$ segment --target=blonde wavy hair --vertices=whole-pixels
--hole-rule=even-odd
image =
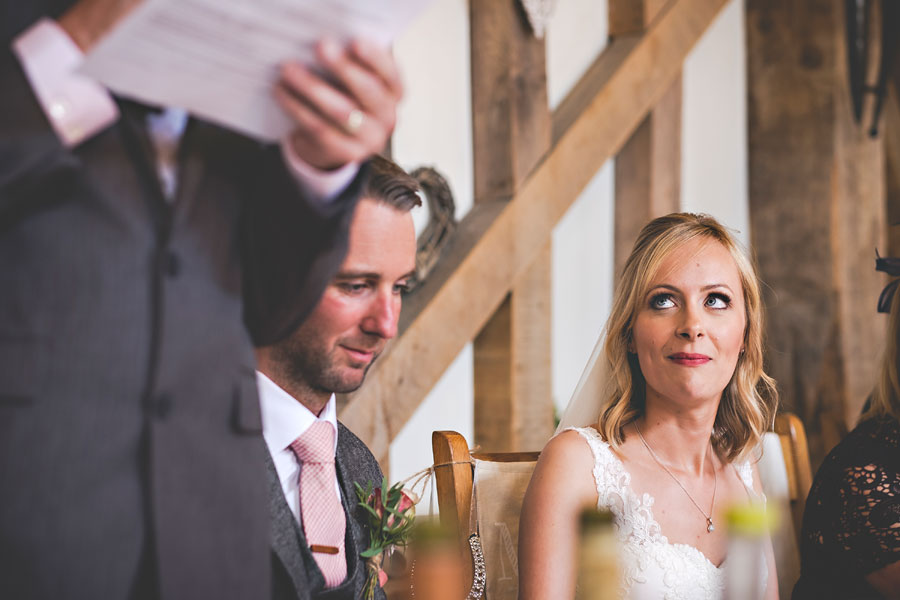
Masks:
[[[661,263],[677,248],[695,239],[706,238],[719,242],[729,251],[738,269],[746,308],[746,323],[744,333],[744,352],[740,355],[734,372],[722,395],[715,421],[712,437],[713,448],[722,459],[731,462],[743,458],[760,443],[762,435],[772,427],[777,406],[777,393],[774,380],[765,373],[763,367],[763,312],[759,281],[754,265],[728,231],[711,216],[700,214],[674,213],[652,220],[642,229],[627,260],[618,286],[606,328],[607,333],[604,351],[609,370],[608,387],[600,414],[598,428],[602,436],[615,448],[624,442],[624,427],[642,415],[644,408],[646,383],[635,354],[628,352],[634,321]]]
[[[900,350],[900,293],[895,293],[891,305],[888,334],[879,377],[874,390],[870,407],[862,417],[863,420],[870,418],[891,415],[900,422],[900,379],[898,379],[898,361]]]

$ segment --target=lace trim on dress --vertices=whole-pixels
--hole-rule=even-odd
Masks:
[[[616,517],[617,534],[623,549],[622,559],[624,594],[636,586],[652,589],[660,585],[659,594],[667,600],[684,600],[696,598],[718,598],[724,589],[724,571],[721,565],[717,568],[698,548],[682,543],[670,544],[652,513],[654,499],[649,493],[637,494],[630,487],[631,477],[620,460],[596,430],[590,427],[582,428],[567,428],[576,431],[585,439],[591,449],[594,459],[593,475],[598,493],[598,506],[610,509]],[[754,497],[752,467],[748,464],[736,465],[737,473],[750,494]],[[647,574],[652,572],[662,581],[651,581]]]

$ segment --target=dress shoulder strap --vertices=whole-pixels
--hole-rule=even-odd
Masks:
[[[751,499],[765,501],[766,499],[764,494],[758,494],[753,486],[753,474],[752,467],[750,462],[744,462],[740,463],[734,463],[733,466]]]
[[[610,495],[621,497],[630,482],[630,475],[625,469],[621,461],[614,453],[607,442],[603,440],[598,431],[591,427],[573,427],[565,430],[575,430],[583,437],[591,449],[594,460],[594,466],[592,472],[598,492],[600,506],[606,506],[610,504]]]

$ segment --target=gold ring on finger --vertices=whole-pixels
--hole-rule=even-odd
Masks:
[[[349,113],[344,126],[345,131],[349,134],[353,135],[357,133],[363,125],[365,118],[364,113],[358,109],[354,109]]]

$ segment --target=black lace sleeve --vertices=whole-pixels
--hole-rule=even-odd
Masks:
[[[837,490],[837,518],[834,542],[847,559],[854,562],[858,572],[869,573],[900,559],[900,474],[897,470],[888,468],[883,464],[872,463],[845,469],[843,478]]]
[[[863,575],[900,560],[900,438],[900,427],[894,419],[874,419],[862,424],[828,456],[811,492],[810,520],[811,530],[807,530],[805,544],[830,556],[833,562],[845,565],[858,574]]]
[[[792,600],[853,599],[880,597],[865,579],[866,575],[900,560],[900,424],[894,419],[887,417],[866,420],[855,429],[828,455],[815,477],[805,509],[801,542],[801,576],[793,592]]]

